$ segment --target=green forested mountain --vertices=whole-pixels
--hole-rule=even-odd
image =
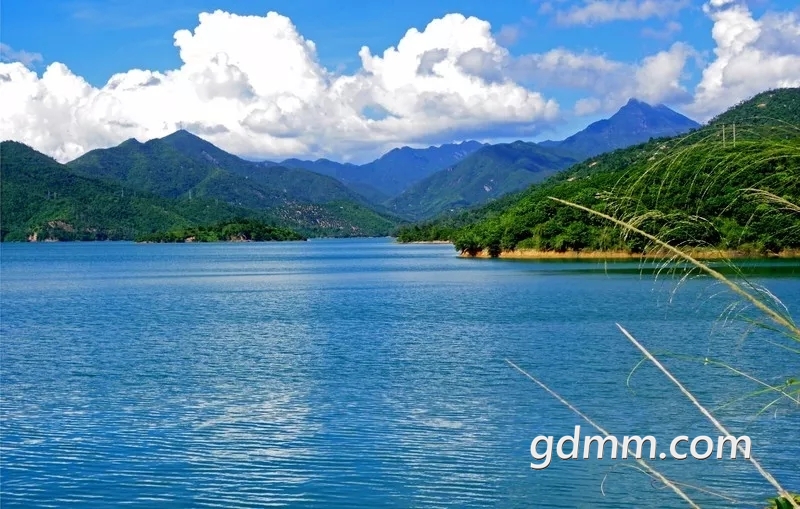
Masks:
[[[403,228],[397,233],[400,241],[429,240],[452,240],[460,251],[473,253],[484,250],[494,255],[505,250],[525,249],[561,251],[578,250],[623,250],[639,252],[646,248],[643,239],[624,235],[605,220],[551,200],[551,196],[580,204],[635,223],[642,229],[671,242],[761,252],[800,247],[800,216],[774,201],[781,198],[797,204],[800,198],[800,88],[768,92],[770,122],[761,117],[750,125],[747,112],[763,109],[764,94],[738,105],[708,125],[688,135],[661,139],[587,160],[501,203],[420,225]],[[738,141],[734,145],[729,130],[724,138],[721,119],[737,119]],[[773,197],[755,193],[752,188],[773,193]]]
[[[168,173],[164,179],[150,178],[162,195],[114,180],[113,171],[124,172],[125,158],[116,159],[121,166],[104,165],[110,169],[102,179],[82,175],[25,145],[14,142],[1,142],[0,147],[0,191],[2,240],[24,240],[28,238],[59,240],[131,240],[138,235],[216,223],[238,217],[258,219],[274,225],[294,229],[307,236],[366,236],[387,235],[397,224],[397,220],[386,214],[380,214],[362,204],[346,200],[323,203],[307,203],[291,202],[276,207],[257,209],[238,206],[221,197],[211,197],[203,192],[183,193],[171,198],[166,190],[180,188],[179,179]],[[263,194],[263,188],[243,186],[250,179],[234,175],[230,179],[238,196],[244,195],[243,189]],[[188,174],[192,174],[191,160],[180,159]],[[143,164],[136,169],[151,168],[157,178],[158,174],[153,165]],[[215,170],[205,181],[213,181],[214,176],[224,172]],[[131,158],[136,165],[138,156]]]
[[[34,235],[38,239],[83,240],[132,239],[137,233],[168,229],[197,223],[202,224],[234,217],[244,211],[213,200],[172,200],[75,174],[63,165],[23,144],[14,142],[1,142],[0,147],[0,193],[2,240],[23,240]]]
[[[351,201],[364,203],[364,199],[334,178],[305,170],[276,165],[268,167],[239,158],[182,129],[164,138],[141,143],[135,140],[129,140],[116,147],[94,150],[67,164],[74,172],[93,177],[113,180],[132,187],[168,197],[177,197],[187,195],[215,198],[240,206],[257,209],[265,209],[298,202],[322,204],[335,201]]]
[[[164,138],[141,143],[131,139],[116,147],[94,150],[69,163],[68,167],[76,173],[114,184],[173,198],[212,199],[236,207],[254,210],[279,220],[285,225],[300,230],[309,235],[344,236],[387,235],[400,221],[382,207],[369,204],[367,200],[334,178],[306,170],[275,165],[266,165],[241,159],[186,131],[179,131]]]
[[[400,215],[421,219],[479,204],[524,188],[549,176],[573,164],[576,160],[571,157],[533,143],[518,141],[512,143],[485,146],[451,167],[436,173],[418,183],[388,203],[389,209]]]
[[[504,195],[524,189],[588,157],[655,138],[687,132],[699,124],[663,105],[654,106],[632,99],[610,118],[593,123],[585,129],[562,141],[548,141],[536,144],[519,141],[513,143],[484,146],[453,166],[438,172],[414,185],[399,196],[387,202],[388,207],[397,214],[418,219],[423,219],[488,202]]]

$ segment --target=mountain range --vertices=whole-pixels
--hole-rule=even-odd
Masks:
[[[463,254],[497,256],[520,256],[518,251],[532,251],[537,255],[544,251],[618,251],[641,253],[655,247],[642,238],[584,211],[555,202],[552,197],[625,219],[632,218],[637,227],[672,245],[712,248],[740,254],[760,256],[796,250],[800,245],[800,220],[793,205],[800,201],[800,109],[800,87],[766,91],[731,108],[692,133],[659,138],[592,157],[518,193],[511,194],[488,204],[398,229],[399,241],[452,241]]]
[[[386,204],[394,213],[417,220],[435,217],[440,214],[485,203],[505,194],[522,190],[576,163],[598,154],[633,145],[655,138],[685,133],[700,126],[696,122],[662,105],[654,106],[632,99],[611,117],[592,123],[585,129],[561,141],[549,141],[537,143],[519,141],[509,144],[485,145],[457,163],[418,182]]]
[[[5,141],[0,145],[0,183],[2,187],[2,240],[77,240],[132,239],[139,235],[242,218],[256,219],[292,229],[309,236],[365,236],[388,235],[401,221],[379,207],[373,205],[335,179],[306,170],[278,167],[267,169],[232,155],[185,131],[179,131],[169,136],[144,143],[129,139],[116,147],[91,151],[65,166],[21,143]]]
[[[172,198],[187,196],[215,198],[237,206],[255,209],[263,209],[282,206],[292,203],[326,203],[334,201],[349,201],[366,204],[366,199],[334,178],[307,170],[276,165],[266,168],[228,153],[183,129],[168,136],[142,143],[134,139],[128,140],[115,147],[90,151],[66,165],[74,172],[85,176],[117,181],[128,186]]]
[[[422,219],[480,204],[512,192],[520,190],[576,163],[577,159],[554,149],[547,148],[535,143],[517,141],[512,143],[485,146],[456,164],[432,175],[417,183],[387,203],[391,211],[401,216]]]
[[[64,166],[23,145],[4,142],[0,156],[4,202],[3,238],[23,238],[38,230],[55,231],[50,224],[61,224],[66,230],[52,234],[64,238],[93,237],[132,238],[133,232],[146,233],[162,227],[182,227],[202,221],[221,221],[236,217],[259,218],[312,236],[386,235],[402,223],[474,206],[523,189],[582,160],[603,147],[630,144],[669,132],[685,132],[698,124],[663,106],[651,106],[633,99],[611,118],[595,123],[563,141],[537,143],[520,141],[493,145],[470,141],[420,149],[404,147],[391,150],[376,160],[360,165],[325,160],[249,161],[229,153],[184,130],[142,143],[132,138],[115,147],[93,150]],[[87,208],[94,202],[103,203],[122,221],[116,229]],[[19,212],[5,206],[10,193],[12,202],[27,203]],[[122,219],[145,207],[147,219]],[[52,196],[58,196],[59,206],[55,207]]]
[[[459,143],[447,144],[420,149],[405,147],[393,149],[374,161],[361,165],[339,163],[325,159],[313,161],[294,159],[287,159],[278,164],[285,166],[302,168],[336,178],[375,202],[383,202],[401,193],[416,183],[438,171],[458,162],[486,145],[475,141],[466,141]]]

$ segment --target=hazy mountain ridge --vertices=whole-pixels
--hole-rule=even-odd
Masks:
[[[328,159],[320,159],[313,161],[297,159],[289,159],[281,161],[281,165],[300,168],[335,177],[374,202],[381,203],[401,193],[414,184],[436,172],[456,163],[486,145],[476,141],[465,141],[460,143],[445,144],[421,149],[406,146],[393,149],[375,160],[361,165],[334,162]]]
[[[632,145],[654,138],[686,132],[700,125],[663,105],[654,106],[632,99],[610,118],[593,123],[583,130],[560,142],[552,141],[537,143],[519,141],[509,144],[488,145],[471,154],[460,162],[421,181],[387,203],[388,207],[396,213],[416,219],[430,218],[442,213],[478,205],[512,192],[519,191],[591,156]]]
[[[576,160],[534,143],[518,141],[512,143],[485,146],[460,162],[421,181],[399,196],[387,202],[390,210],[399,214],[420,219],[434,216],[441,213],[485,202],[526,187],[574,164]]]
[[[582,159],[645,142],[652,138],[680,135],[701,126],[700,124],[662,104],[654,106],[633,98],[610,118],[597,121],[591,124],[584,129],[560,141],[547,140],[539,144],[545,147],[560,149],[578,158]]]

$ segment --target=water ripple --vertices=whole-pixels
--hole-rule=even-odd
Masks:
[[[538,434],[569,435],[577,417],[504,364],[509,357],[532,371],[616,434],[655,433],[663,442],[678,433],[715,434],[652,368],[637,372],[629,389],[624,382],[639,357],[613,327],[617,320],[654,347],[697,355],[717,355],[766,378],[800,370],[797,360],[776,358],[755,336],[742,342],[737,323],[720,328],[717,318],[727,302],[709,297],[707,282],[689,281],[670,306],[667,288],[624,268],[611,273],[569,265],[457,260],[449,246],[400,246],[381,240],[272,245],[139,246],[125,243],[3,247],[2,260],[0,475],[3,507],[106,507],[110,505],[218,507],[605,507],[635,506],[682,507],[671,493],[653,487],[647,478],[612,461],[555,462],[543,472],[530,470],[529,441]],[[774,415],[752,418],[763,401],[755,398],[727,408],[721,415],[737,431],[752,435],[756,454],[786,485],[800,486],[800,455],[795,454],[800,415],[780,406]],[[712,486],[742,500],[760,503],[771,492],[746,463],[729,461],[686,462],[664,461],[658,466],[685,481]],[[704,400],[718,405],[753,387],[717,369],[670,359],[666,360]],[[800,308],[800,290],[785,270],[767,282],[794,309]],[[720,501],[699,495],[703,505],[720,506]]]

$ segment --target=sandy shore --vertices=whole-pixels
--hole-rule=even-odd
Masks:
[[[406,242],[403,244],[453,244],[449,241],[442,241],[436,240],[438,241],[420,241]]]
[[[622,251],[572,251],[562,252],[530,250],[501,251],[499,258],[510,259],[528,259],[532,260],[561,259],[628,259],[632,260],[647,259],[662,259],[670,257],[671,253],[667,254],[659,253],[647,254],[633,253]],[[756,253],[732,250],[701,249],[696,248],[687,251],[690,255],[697,259],[704,260],[743,259],[776,258],[800,258],[800,250],[785,250],[780,253],[770,253],[766,255]],[[474,258],[490,258],[487,252],[481,251]],[[470,254],[462,253],[460,257],[471,258]]]

